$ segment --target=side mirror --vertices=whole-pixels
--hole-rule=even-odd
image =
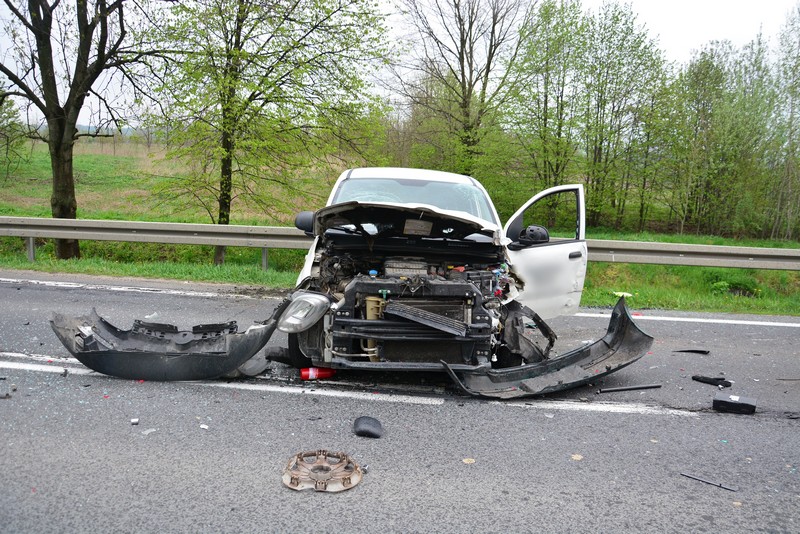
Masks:
[[[295,220],[295,227],[305,232],[306,235],[313,237],[314,222],[314,218],[315,212],[311,211],[302,211],[296,215]]]
[[[549,232],[545,227],[537,225],[530,225],[520,233],[518,241],[523,246],[528,246],[549,243]]]

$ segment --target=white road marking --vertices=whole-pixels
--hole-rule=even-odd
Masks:
[[[299,394],[373,401],[379,401],[423,405],[444,405],[444,399],[398,394],[372,393],[321,389],[311,389],[294,386],[280,386],[264,384],[212,382],[197,382],[198,385],[221,388],[279,393]]]
[[[677,317],[634,315],[633,318],[636,321],[663,321],[695,323],[718,324],[766,326],[800,328],[800,322],[796,323],[762,321],[740,320],[712,319]],[[610,319],[611,314],[601,313],[578,313],[574,316],[581,317]]]
[[[255,297],[248,295],[231,293],[209,292],[136,287],[130,286],[116,286],[96,284],[20,279],[0,278],[0,283],[15,284],[27,284],[74,289],[102,290],[118,292],[131,292],[212,298],[221,297],[251,299],[261,298],[276,299],[278,297]],[[800,322],[796,323],[761,321],[714,319],[689,318],[657,316],[634,315],[635,321],[665,321],[694,323],[769,326],[800,328]],[[575,317],[598,318],[610,319],[611,313],[576,313]]]
[[[13,352],[4,352],[0,351],[0,356],[4,357],[29,360],[30,361],[41,361],[54,364],[61,363],[65,363],[77,365],[83,365],[75,358],[70,356],[70,357],[63,358],[40,354],[29,354]]]
[[[636,403],[583,402],[577,401],[550,401],[539,400],[530,402],[512,401],[492,401],[493,404],[529,409],[544,410],[558,410],[582,412],[596,412],[644,415],[667,415],[689,417],[698,417],[697,413],[686,410],[659,407]]]
[[[444,398],[385,393],[376,393],[334,390],[314,387],[310,385],[305,387],[282,385],[224,382],[199,381],[184,383],[205,387],[287,394],[320,396],[324,397],[398,403],[416,405],[441,406],[446,402]],[[696,413],[687,411],[633,403],[588,402],[532,400],[534,401],[488,401],[492,405],[518,408],[544,410],[562,410],[578,412],[597,412],[642,415],[665,415],[697,417]],[[69,374],[80,375],[91,375],[112,379],[82,366],[60,365],[65,362],[77,363],[76,360],[53,359],[53,363],[45,364],[0,360],[0,369],[6,369],[53,373],[63,373],[66,367]],[[21,359],[26,358],[38,360],[48,357],[42,355],[34,355],[28,356],[20,353],[0,352],[0,357]]]
[[[0,283],[13,284],[27,284],[70,289],[102,290],[116,292],[127,292],[170,295],[212,298],[224,297],[233,298],[253,299],[262,297],[255,297],[248,295],[230,293],[208,292],[185,290],[179,290],[125,286],[116,286],[97,284],[90,284],[67,282],[0,278]],[[274,297],[263,297],[265,298],[276,298]]]
[[[66,368],[69,374],[87,375],[95,372],[85,367],[58,366],[56,365],[28,363],[20,362],[4,361],[0,360],[0,368],[8,369],[54,373],[63,373]],[[6,353],[0,353],[0,355],[4,355]]]

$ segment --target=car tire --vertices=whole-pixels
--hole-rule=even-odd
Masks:
[[[299,342],[297,334],[288,334],[288,364],[299,369],[313,367],[313,363],[311,359],[305,356],[300,349]]]

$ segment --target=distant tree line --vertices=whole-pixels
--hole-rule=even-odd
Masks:
[[[596,12],[585,11],[579,0],[397,0],[405,23],[388,28],[387,14],[372,0],[201,0],[175,3],[92,0],[5,0],[2,5],[3,39],[14,44],[0,59],[0,137],[7,170],[23,135],[47,141],[53,164],[52,216],[77,217],[72,162],[76,139],[134,126],[165,146],[186,172],[165,184],[163,193],[182,196],[208,214],[213,223],[228,224],[234,202],[256,202],[268,217],[321,201],[325,195],[313,177],[334,175],[350,165],[393,165],[432,168],[470,174],[485,183],[505,216],[540,188],[578,181],[586,185],[588,224],[595,227],[794,239],[800,234],[800,3],[791,11],[774,43],[760,34],[740,49],[727,42],[709,42],[685,64],[670,63],[627,4],[609,1]],[[78,242],[63,242],[57,249],[59,257],[79,257]],[[90,130],[78,132],[78,118],[88,110],[95,123]],[[216,263],[224,261],[224,249],[217,249]]]
[[[627,4],[608,2],[595,13],[586,13],[578,0],[543,0],[519,17],[518,41],[507,46],[505,60],[494,65],[493,99],[480,100],[470,106],[474,117],[481,117],[478,131],[463,135],[465,122],[454,111],[465,108],[459,96],[461,70],[447,66],[449,76],[440,73],[442,62],[427,58],[416,65],[433,65],[419,75],[408,96],[409,112],[390,123],[390,135],[407,141],[391,143],[394,163],[469,172],[489,185],[503,213],[509,215],[527,194],[545,187],[578,181],[587,185],[588,224],[619,229],[796,239],[800,236],[800,113],[800,3],[788,15],[774,48],[760,35],[739,50],[728,42],[709,42],[684,65],[670,64]],[[510,2],[476,2],[452,2],[463,10],[474,4],[485,10],[510,6]],[[466,58],[477,47],[449,44],[436,47]],[[476,67],[467,80],[480,79],[480,57],[465,62]]]

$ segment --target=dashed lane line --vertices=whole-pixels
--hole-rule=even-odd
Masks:
[[[656,321],[679,322],[694,323],[717,324],[744,325],[756,326],[779,327],[800,328],[800,323],[762,321],[742,320],[712,319],[696,318],[678,317],[658,316],[634,315],[633,318],[636,322],[643,321]],[[602,318],[609,319],[612,315],[609,313],[576,313],[575,317],[598,318]]]
[[[389,402],[413,405],[439,406],[445,404],[445,399],[418,395],[391,394],[376,392],[354,391],[346,391],[316,387],[312,388],[284,385],[205,381],[207,382],[184,382],[196,386],[260,392],[277,393],[384,402]],[[696,413],[688,411],[634,403],[585,402],[533,400],[528,402],[520,401],[488,401],[492,405],[506,407],[541,410],[559,410],[564,411],[643,415],[680,416],[697,417]],[[99,377],[106,377],[82,366],[62,365],[64,363],[77,364],[77,360],[63,359],[44,364],[20,361],[0,360],[0,369],[20,370],[38,372],[63,373],[66,368],[69,374],[78,375],[87,375],[92,374]],[[20,359],[27,355],[19,353],[0,352],[0,357]],[[34,355],[38,359],[47,357],[43,355]]]

